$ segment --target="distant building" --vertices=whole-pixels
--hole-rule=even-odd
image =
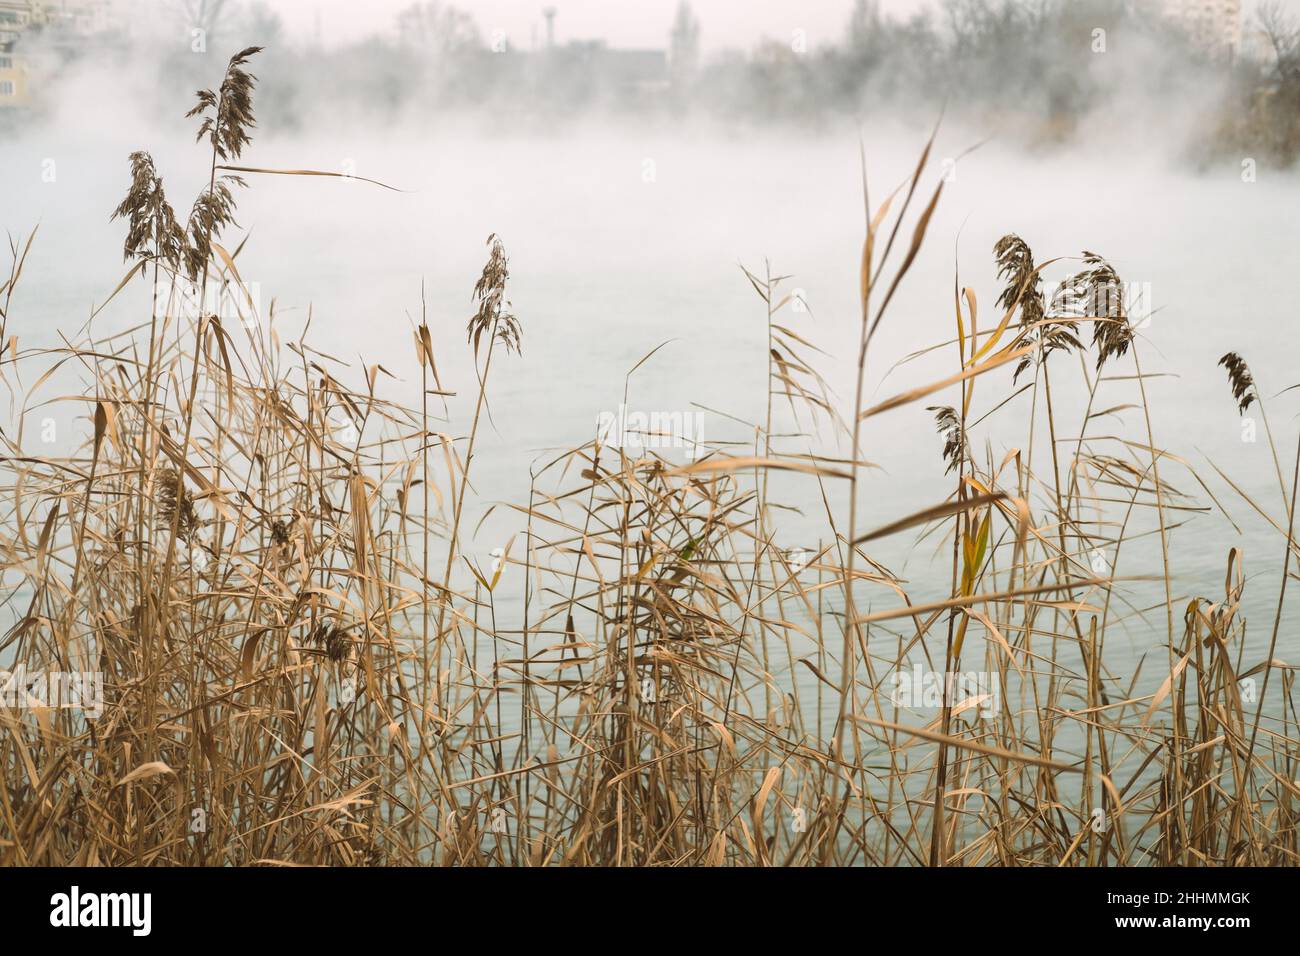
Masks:
[[[610,83],[614,89],[623,93],[638,96],[662,92],[669,84],[667,55],[664,50],[648,49],[614,49],[602,46],[593,53],[597,74]]]
[[[532,82],[549,86],[559,92],[570,91],[578,97],[596,90],[605,92],[624,102],[645,103],[659,98],[670,87],[669,56],[666,50],[610,48],[603,39],[556,41],[556,8],[547,6],[542,12],[545,19],[545,46],[540,50],[525,52],[511,49],[512,58],[525,64]]]
[[[32,4],[21,0],[0,0],[0,109],[26,106],[29,100],[26,63],[17,49],[23,35],[32,25]]]
[[[700,23],[693,14],[688,3],[683,0],[678,7],[670,34],[669,65],[673,82],[679,86],[686,86],[694,79],[699,67],[700,35]]]
[[[113,0],[0,0],[0,43],[15,42],[23,32],[29,29],[54,31],[69,35],[86,37],[109,31],[117,25],[118,17]]]
[[[11,52],[0,52],[0,109],[26,106],[29,101],[28,96],[25,64],[22,58]]]
[[[113,4],[108,0],[44,0],[33,5],[42,9],[44,17],[44,25],[48,28],[62,32],[65,36],[85,38],[105,33],[116,28],[118,18]]]
[[[30,24],[32,19],[32,4],[26,0],[0,0],[0,47],[9,48],[15,43]]]
[[[81,53],[92,39],[109,33],[119,27],[115,0],[0,0],[0,109],[31,106],[34,78],[52,71],[60,58],[69,58]]]
[[[1214,55],[1236,56],[1242,45],[1241,0],[1162,0],[1164,16],[1178,25],[1202,49]]]

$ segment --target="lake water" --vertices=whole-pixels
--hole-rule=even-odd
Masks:
[[[523,356],[499,356],[490,385],[492,421],[479,437],[469,529],[484,503],[527,500],[529,463],[590,439],[598,414],[617,410],[627,371],[655,346],[669,341],[630,381],[633,409],[704,412],[705,441],[753,442],[754,432],[732,419],[761,420],[767,367],[764,307],[739,268],[786,274],[811,308],[788,322],[827,353],[819,363],[847,417],[853,389],[857,270],[864,222],[856,129],[815,133],[593,122],[529,137],[443,120],[420,130],[318,129],[304,137],[261,133],[243,159],[248,165],[348,171],[404,189],[397,193],[350,180],[256,176],[239,196],[243,277],[277,305],[282,339],[292,338],[311,309],[314,347],[353,363],[379,363],[403,376],[393,395],[417,404],[419,379],[410,343],[424,285],[443,385],[451,391],[452,431],[464,433],[473,410],[474,374],[464,329],[489,233],[501,235],[511,259],[510,299],[523,327]],[[872,345],[867,403],[954,372],[951,346],[894,369],[910,353],[952,339],[954,269],[978,297],[982,329],[996,323],[993,242],[1012,230],[1027,239],[1040,260],[1096,250],[1148,296],[1155,310],[1140,342],[1156,442],[1183,459],[1162,468],[1162,478],[1213,507],[1188,468],[1200,474],[1241,530],[1215,509],[1188,515],[1170,535],[1176,598],[1221,597],[1228,548],[1244,549],[1251,662],[1266,648],[1279,583],[1282,541],[1213,471],[1211,460],[1276,517],[1284,506],[1264,433],[1247,443],[1218,358],[1231,349],[1245,356],[1266,399],[1297,383],[1292,281],[1300,235],[1300,177],[1264,168],[1248,183],[1236,161],[1197,172],[1151,145],[1033,153],[994,141],[956,162],[918,258]],[[152,149],[179,213],[206,178],[206,159],[182,126],[140,133],[88,111],[76,121],[29,129],[0,143],[0,223],[16,237],[40,226],[8,327],[24,346],[56,343],[56,330],[75,332],[122,277],[122,224],[108,221],[127,184],[127,153]],[[951,390],[871,420],[864,433],[864,456],[881,466],[863,482],[861,529],[942,501],[951,491],[929,405],[956,403]],[[884,122],[863,129],[873,204],[911,173],[926,131]],[[873,548],[921,600],[947,591],[948,567],[910,533]],[[1145,654],[1163,663],[1164,613],[1130,616],[1107,645],[1107,664],[1121,678]],[[806,510],[780,519],[777,538],[787,547],[813,547],[832,538],[807,480],[782,479],[773,492]],[[979,451],[996,461],[1026,441],[1028,392],[972,432]],[[1077,359],[1060,359],[1058,410],[1067,437],[1076,437],[1082,404]],[[144,284],[136,284],[94,320],[97,335],[135,323],[147,311]],[[470,554],[482,562],[522,526],[500,510],[476,532]],[[1285,471],[1294,441],[1296,392],[1268,401]],[[981,131],[945,128],[935,148],[931,184]],[[1139,409],[1094,419],[1090,433],[1146,438]],[[1010,372],[979,380],[973,412],[981,416],[1010,392]],[[1158,551],[1137,543],[1118,574],[1159,575]],[[1104,384],[1099,410],[1137,401],[1132,380]],[[1299,657],[1294,617],[1287,616],[1277,656]],[[1046,431],[1037,436],[1036,467],[1045,472]],[[1078,262],[1049,268],[1047,289]],[[1108,367],[1108,374],[1132,375],[1127,357]],[[1135,605],[1161,592],[1134,585]],[[869,596],[873,607],[893,606],[884,590]]]

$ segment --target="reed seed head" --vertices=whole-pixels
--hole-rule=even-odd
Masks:
[[[122,218],[127,220],[128,230],[123,249],[124,259],[154,260],[177,269],[188,252],[184,231],[176,221],[172,207],[166,200],[162,179],[157,175],[153,159],[149,153],[142,151],[130,153],[131,183],[128,193],[110,217],[110,221]]]
[[[994,254],[999,268],[998,276],[1008,281],[996,303],[1004,311],[1019,307],[1025,339],[1038,343],[1038,349],[1021,359],[1013,375],[1013,382],[1035,362],[1044,360],[1053,351],[1069,351],[1083,348],[1077,337],[1077,323],[1066,319],[1046,316],[1040,276],[1035,265],[1032,251],[1026,242],[1016,234],[1008,234],[995,243]]]
[[[500,239],[493,233],[487,241],[490,251],[488,260],[474,288],[473,297],[478,303],[477,310],[468,322],[468,340],[472,342],[477,356],[482,335],[487,332],[490,336],[495,329],[495,338],[501,341],[509,351],[520,353],[521,339],[521,328],[515,316],[509,312],[510,302],[504,298],[507,281],[509,277],[507,257]]]
[[[935,418],[937,431],[944,439],[942,455],[947,464],[946,473],[951,473],[958,468],[967,451],[967,439],[959,417],[955,409],[950,406],[929,406],[926,410],[935,413]]]
[[[309,640],[320,649],[333,663],[340,663],[348,658],[351,647],[350,635],[347,630],[331,623],[322,623],[315,628]]]
[[[232,174],[216,178],[211,189],[205,189],[194,202],[187,226],[189,241],[186,250],[186,270],[191,280],[197,279],[211,251],[211,241],[225,226],[237,224],[234,218],[235,203],[230,185],[245,186],[243,179]]]
[[[1110,263],[1095,253],[1084,251],[1083,258],[1086,268],[1063,281],[1054,296],[1053,303],[1068,315],[1084,316],[1093,319],[1093,345],[1099,350],[1096,365],[1098,371],[1108,359],[1121,357],[1126,354],[1133,339],[1133,329],[1128,319],[1122,281]]]
[[[159,513],[164,522],[169,524],[176,519],[177,536],[187,543],[191,541],[192,536],[198,525],[198,516],[192,498],[185,489],[183,479],[179,472],[173,468],[165,468],[159,474]]]
[[[1231,389],[1238,406],[1239,413],[1244,414],[1257,397],[1254,381],[1249,369],[1243,358],[1235,352],[1228,352],[1217,363],[1226,368],[1228,372]]]
[[[256,125],[252,107],[252,94],[257,78],[242,68],[250,57],[260,52],[263,48],[254,46],[246,48],[232,57],[218,91],[202,90],[196,92],[197,103],[185,116],[189,117],[202,116],[196,142],[208,136],[216,156],[224,161],[240,157],[243,147],[251,140],[248,131]]]

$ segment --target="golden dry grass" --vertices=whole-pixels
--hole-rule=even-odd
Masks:
[[[246,50],[200,106],[212,151],[210,183],[184,228],[174,219],[146,153],[133,155],[127,257],[155,292],[148,322],[119,336],[23,350],[10,304],[29,245],[15,247],[11,275],[0,289],[4,379],[17,391],[4,441],[0,552],[13,622],[0,641],[5,667],[103,673],[103,710],[0,707],[0,863],[8,865],[807,865],[1276,865],[1296,862],[1295,717],[1290,670],[1274,665],[1278,625],[1263,659],[1244,659],[1242,556],[1227,552],[1225,592],[1175,607],[1165,535],[1191,500],[1167,482],[1178,460],[1157,449],[1149,426],[1131,438],[1088,434],[1093,408],[1071,429],[1052,412],[1052,381],[1076,370],[1095,399],[1105,366],[1142,378],[1139,339],[1112,293],[1117,276],[1098,256],[1046,299],[1029,247],[1010,236],[997,249],[1006,281],[992,328],[977,329],[975,292],[956,297],[953,375],[864,408],[864,380],[873,337],[921,245],[943,187],[924,189],[928,149],[903,187],[870,212],[862,254],[860,347],[854,404],[839,409],[819,378],[779,276],[747,274],[766,309],[769,364],[767,415],[752,449],[684,464],[591,441],[545,463],[517,512],[521,530],[505,561],[523,574],[473,566],[460,555],[475,442],[495,362],[514,362],[528,323],[509,314],[506,249],[491,238],[466,349],[481,382],[474,415],[456,436],[431,429],[430,404],[442,391],[429,329],[417,327],[406,376],[422,380],[422,407],[401,406],[389,370],[371,365],[352,380],[306,341],[280,342],[269,321],[233,321],[210,310],[217,296],[245,303],[235,250],[220,245],[240,182],[226,180],[253,124]],[[956,388],[958,405],[934,407],[954,488],[949,499],[875,529],[859,527],[863,421]],[[1114,569],[1141,515],[1160,542],[1159,689],[1143,695],[1106,667],[1106,644],[1126,596]],[[1024,452],[982,461],[972,437],[974,394],[1017,369],[1033,399]],[[768,474],[791,471],[824,506],[832,544],[796,558],[778,546]],[[890,698],[895,675],[920,657],[936,672],[989,673],[993,700],[950,701],[922,719]],[[872,542],[911,530],[941,549],[946,596],[921,602],[869,552]],[[774,404],[844,433],[854,451],[846,460],[780,453],[773,440]],[[86,424],[84,445],[61,457],[33,453],[27,416],[50,402],[72,403]],[[522,627],[496,625],[503,581],[520,582]],[[1288,570],[1294,545],[1290,507],[1272,521]],[[49,397],[45,384],[75,371],[86,394]],[[1233,390],[1256,394],[1243,361],[1233,358]],[[848,486],[847,514],[831,508],[831,485]],[[197,303],[176,294],[187,276],[202,289]],[[1245,678],[1263,685],[1254,705],[1240,693]],[[1111,559],[1100,571],[1089,557],[1103,544]],[[1045,421],[1052,447],[1033,447]]]

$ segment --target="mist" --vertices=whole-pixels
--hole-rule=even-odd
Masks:
[[[869,620],[873,654],[896,672],[960,659],[957,607],[984,606],[981,687],[1048,703],[1007,710],[1016,750],[1093,761],[1087,721],[1055,738],[1055,717],[1029,719],[1106,685],[1118,705],[1110,748],[1151,741],[1146,695],[1176,671],[1174,640],[1201,641],[1194,600],[1216,605],[1240,670],[1274,654],[1300,616],[1282,604],[1293,543],[1284,456],[1300,406],[1284,332],[1300,230],[1300,13],[1294,3],[1252,5],[1238,31],[1166,19],[1154,5],[1116,0],[939,0],[847,3],[836,28],[803,26],[764,3],[744,40],[709,38],[718,21],[685,3],[615,43],[519,3],[507,31],[468,5],[421,3],[359,20],[354,35],[318,36],[300,8],[208,0],[132,4],[75,43],[55,28],[34,31],[5,53],[21,59],[27,80],[22,106],[0,110],[0,222],[10,238],[10,280],[1,289],[7,461],[19,529],[0,535],[15,640],[11,656],[40,662],[40,643],[21,643],[40,618],[85,628],[89,659],[113,641],[153,651],[182,628],[203,652],[163,682],[161,714],[283,653],[309,695],[261,698],[268,723],[310,699],[311,773],[351,746],[329,721],[362,713],[355,740],[413,743],[419,768],[443,759],[470,781],[498,780],[501,767],[536,768],[528,728],[596,714],[612,726],[635,705],[635,667],[660,674],[633,634],[646,607],[675,630],[660,642],[676,655],[706,646],[708,679],[718,678],[672,730],[693,741],[704,724],[735,731],[734,707],[752,709],[740,761],[802,736],[842,763],[844,714],[885,685],[857,672],[854,628]],[[444,816],[433,787],[388,772],[389,824],[413,794],[417,821],[391,858],[427,863]],[[691,434],[640,460],[608,424],[629,414],[689,421]],[[336,696],[348,668],[368,667],[398,685],[375,695],[401,714]],[[675,481],[671,519],[633,527],[630,503],[656,481]],[[905,769],[883,815],[897,826],[933,796]],[[137,749],[152,761],[191,759],[192,741],[157,743],[152,711]],[[705,534],[692,530],[701,501],[721,511],[703,524],[753,549],[706,555]],[[156,641],[118,638],[156,589]],[[1160,772],[1135,744],[1114,764],[1148,785]],[[155,662],[121,664],[118,687],[143,688]],[[564,655],[609,655],[574,683]],[[223,752],[281,737],[239,727]],[[1257,724],[1287,713],[1280,690],[1252,713]],[[1080,816],[1109,799],[1088,771]],[[321,787],[321,799],[351,792],[351,767]],[[870,622],[870,613],[931,602],[922,612]],[[544,730],[536,738],[563,753],[579,739]],[[819,554],[823,566],[778,567],[788,554]],[[785,660],[767,658],[768,632],[785,634]],[[1140,798],[1162,819],[1168,787]],[[67,611],[22,611],[72,594]],[[519,813],[543,832],[550,806]],[[1125,858],[1159,845],[1156,826]],[[632,583],[606,608],[606,582]],[[41,598],[44,576],[73,583]],[[50,573],[44,553],[77,554]]]
[[[1300,180],[1262,145],[1249,179],[1219,120],[1248,74],[1262,83],[1269,66],[1213,57],[1171,26],[1109,4],[943,3],[899,17],[885,4],[858,3],[838,42],[797,52],[773,39],[749,51],[694,53],[702,26],[685,5],[663,39],[678,48],[662,83],[634,89],[572,48],[493,52],[492,39],[469,15],[435,3],[408,8],[386,32],[326,49],[290,32],[268,6],[229,4],[196,35],[197,50],[174,41],[186,18],[173,6],[97,52],[65,63],[40,101],[0,146],[7,182],[4,226],[19,235],[40,224],[20,300],[24,339],[53,342],[54,330],[80,326],[121,280],[121,227],[107,218],[125,186],[127,153],[150,150],[173,196],[199,193],[208,175],[179,118],[232,50],[258,43],[257,128],[245,162],[255,168],[325,170],[350,180],[246,175],[230,246],[243,245],[241,269],[290,341],[309,320],[320,348],[348,362],[400,366],[424,299],[440,351],[456,355],[485,236],[498,233],[510,243],[515,309],[528,318],[530,375],[507,382],[495,398],[482,490],[491,501],[518,498],[528,461],[584,438],[597,413],[616,406],[626,372],[657,345],[671,343],[635,379],[647,407],[715,409],[713,438],[743,442],[759,411],[764,369],[761,308],[739,266],[787,275],[806,305],[829,385],[841,400],[851,391],[857,257],[863,225],[863,173],[873,205],[905,180],[934,131],[930,162],[945,181],[945,199],[898,304],[903,318],[884,327],[870,375],[880,398],[907,377],[939,375],[945,358],[928,352],[898,372],[894,363],[951,337],[953,280],[980,291],[992,316],[994,240],[1016,231],[1043,257],[1072,257],[1044,274],[1064,276],[1084,249],[1100,251],[1152,298],[1150,337],[1176,378],[1154,414],[1172,444],[1239,454],[1234,418],[1208,434],[1201,425],[1223,401],[1221,383],[1203,381],[1225,350],[1248,350],[1260,376],[1287,385],[1284,356],[1267,345],[1288,285],[1277,254],[1295,239],[1285,210],[1300,198]],[[882,515],[898,493],[919,501],[944,487],[928,416],[919,410],[877,438],[893,455],[879,479]],[[94,319],[97,330],[126,327],[145,290],[131,286]],[[472,394],[473,369],[450,362],[448,389]],[[1251,488],[1272,480],[1268,468],[1247,467]]]

